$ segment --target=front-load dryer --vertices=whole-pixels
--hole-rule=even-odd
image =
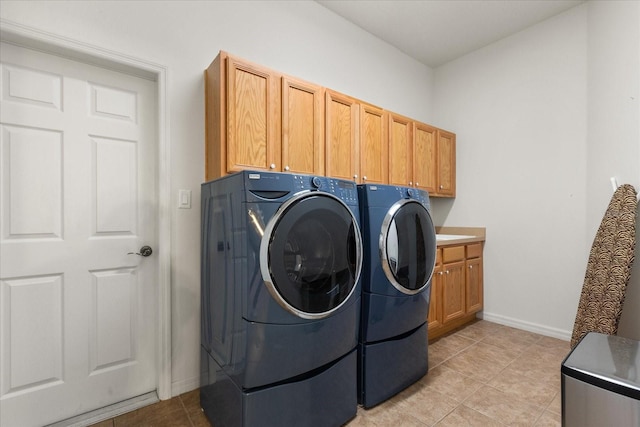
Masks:
[[[294,174],[245,171],[202,184],[201,343],[201,406],[215,426],[340,426],[355,416],[357,407],[357,348],[360,313],[360,275],[362,264],[362,247],[356,183],[350,181]]]
[[[375,406],[409,386],[426,374],[428,368],[426,320],[429,308],[431,278],[435,266],[436,254],[436,235],[430,212],[428,193],[417,189],[396,186],[367,184],[358,186],[364,249],[361,326],[358,349],[358,401],[366,408]]]

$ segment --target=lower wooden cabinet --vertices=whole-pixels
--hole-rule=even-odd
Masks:
[[[474,319],[477,312],[483,309],[483,280],[482,257],[482,243],[471,243],[464,245],[443,247],[438,249],[436,265],[432,281],[430,307],[428,318],[428,329],[429,339],[435,338]]]

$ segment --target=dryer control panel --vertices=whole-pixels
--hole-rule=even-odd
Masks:
[[[429,195],[426,191],[410,187],[384,185],[366,184],[364,185],[360,185],[361,197],[364,198],[360,201],[369,206],[388,206],[390,202],[392,203],[398,200],[407,199],[415,200],[424,205],[430,211],[430,204]]]

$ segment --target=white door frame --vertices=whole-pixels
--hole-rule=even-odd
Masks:
[[[171,269],[170,242],[171,235],[170,184],[170,157],[168,84],[168,69],[164,66],[128,56],[92,45],[25,26],[0,18],[0,40],[20,46],[58,55],[94,65],[156,81],[158,110],[157,116],[158,158],[157,172],[158,176],[158,248],[153,250],[158,254],[158,300],[157,361],[158,397],[162,400],[171,398],[171,284],[170,273]]]

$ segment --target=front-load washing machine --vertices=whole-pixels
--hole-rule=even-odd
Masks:
[[[201,343],[201,406],[214,426],[335,426],[343,424],[355,416],[357,407],[357,344],[360,314],[360,274],[362,266],[362,249],[356,184],[350,181],[294,174],[245,171],[202,184]]]
[[[375,406],[409,386],[425,375],[428,369],[427,342],[427,318],[429,307],[431,278],[435,266],[436,254],[436,235],[430,212],[428,193],[417,189],[385,185],[358,185],[364,249],[361,326],[358,349],[358,401],[366,408]]]

